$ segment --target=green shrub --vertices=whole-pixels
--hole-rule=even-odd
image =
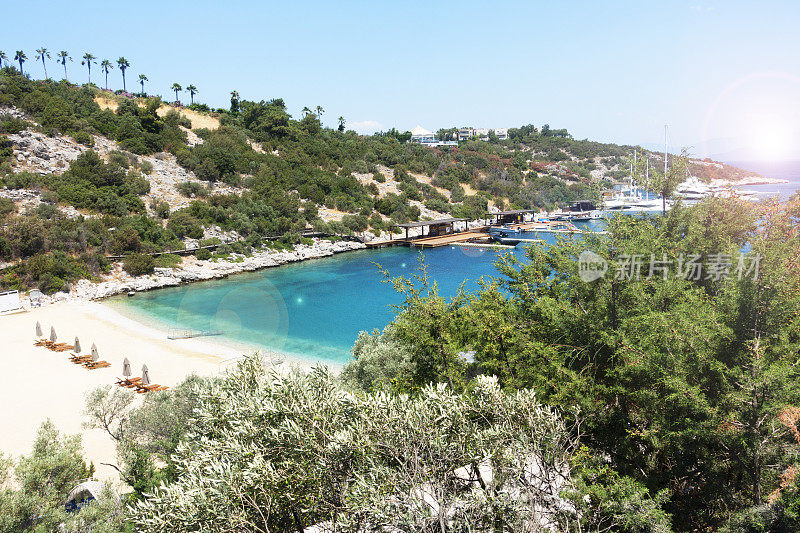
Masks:
[[[149,255],[137,253],[126,255],[123,261],[123,267],[126,272],[133,276],[138,276],[151,273],[154,271],[155,263],[154,259]]]
[[[199,260],[209,260],[211,257],[211,252],[208,250],[210,249],[202,248],[195,253],[195,257]]]
[[[11,200],[7,198],[0,198],[0,220],[6,218],[10,214],[16,212],[16,207],[15,203]]]
[[[199,183],[195,182],[182,182],[177,185],[177,189],[180,194],[186,197],[192,198],[194,197],[203,198],[208,196],[208,189],[203,185]]]
[[[77,142],[88,147],[94,147],[94,140],[93,136],[84,130],[81,130],[73,134],[73,139]]]
[[[162,254],[154,259],[154,266],[161,268],[173,268],[179,266],[182,262],[182,257],[176,254]]]
[[[52,294],[61,291],[65,289],[65,281],[49,272],[45,272],[39,277],[38,286],[41,291],[46,294]]]

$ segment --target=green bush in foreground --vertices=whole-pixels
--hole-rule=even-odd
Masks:
[[[397,531],[535,531],[547,527],[563,532],[584,523],[616,526],[621,531],[666,531],[667,518],[641,487],[628,480],[625,489],[614,492],[627,497],[603,516],[585,504],[586,498],[575,490],[586,482],[572,482],[568,467],[574,442],[554,411],[540,404],[531,390],[503,393],[493,378],[479,377],[469,392],[458,393],[443,384],[425,386],[414,396],[378,393],[350,394],[323,368],[285,374],[265,370],[259,357],[245,358],[226,377],[196,389],[193,419],[171,459],[175,477],[132,506],[130,520],[137,530],[182,532],[200,530],[296,532],[326,521],[338,531],[355,533],[389,525]]]
[[[96,533],[122,531],[122,506],[116,498],[110,496],[99,502],[94,502],[74,513],[65,513],[64,504],[67,494],[79,481],[93,476],[94,467],[85,463],[81,448],[80,436],[62,436],[50,421],[45,421],[39,430],[31,454],[14,461],[0,456],[0,503],[0,532],[91,531]]]

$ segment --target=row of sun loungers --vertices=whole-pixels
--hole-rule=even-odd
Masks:
[[[36,322],[36,334],[38,338],[33,345],[44,347],[56,352],[74,350],[69,359],[75,364],[80,364],[89,369],[110,368],[110,363],[99,358],[96,346],[92,344],[91,355],[80,355],[80,345],[77,336],[74,345],[69,345],[65,343],[58,343],[54,328],[51,327],[50,339],[42,338],[41,324]],[[133,389],[138,393],[146,393],[166,390],[170,387],[150,383],[149,373],[146,364],[142,368],[142,377],[131,378],[130,363],[126,357],[123,363],[123,374],[126,378],[117,380],[116,384]]]

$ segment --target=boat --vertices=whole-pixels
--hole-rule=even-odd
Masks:
[[[506,235],[520,232],[519,226],[504,225],[506,226],[497,226],[489,228],[489,233],[494,234]]]
[[[515,246],[522,242],[521,238],[508,237],[497,235],[493,235],[492,238],[493,241],[503,245]]]
[[[555,212],[551,214],[551,219],[559,221],[587,221],[602,218],[602,214],[596,207],[595,203],[591,201],[586,200],[582,201],[574,202],[570,207],[565,210]]]

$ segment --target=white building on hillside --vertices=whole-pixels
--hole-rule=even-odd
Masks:
[[[418,125],[411,129],[412,135],[410,141],[413,143],[421,144],[427,146],[435,147],[440,146],[456,146],[458,145],[457,141],[443,141],[437,140],[435,134]]]
[[[458,132],[458,140],[462,141],[476,138],[480,140],[487,140],[491,131],[501,140],[505,140],[508,139],[508,128],[461,128]]]
[[[421,126],[418,125],[411,129],[411,142],[423,144],[436,141],[434,133],[427,130]]]

